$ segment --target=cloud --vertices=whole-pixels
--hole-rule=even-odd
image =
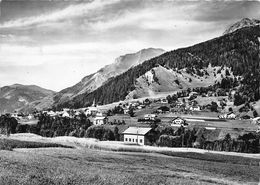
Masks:
[[[55,22],[65,20],[69,18],[73,18],[87,14],[89,14],[90,11],[94,11],[98,9],[102,8],[110,4],[113,4],[119,1],[117,0],[111,0],[107,1],[103,0],[97,0],[87,3],[83,3],[75,5],[72,5],[62,10],[57,11],[49,14],[45,14],[37,16],[27,17],[10,21],[4,23],[0,25],[0,29],[23,27],[30,26],[35,24],[39,24],[49,22]]]
[[[183,1],[133,0],[96,0],[89,2],[81,1],[81,2],[57,9],[51,13],[43,14],[38,10],[26,17],[11,16],[11,20],[2,20],[0,27],[0,79],[2,83],[22,83],[31,84],[33,83],[56,90],[60,90],[76,83],[85,76],[96,71],[105,65],[113,62],[115,58],[123,54],[135,52],[141,49],[151,47],[161,48],[169,50],[192,45],[221,35],[227,26],[240,18],[241,16],[257,18],[259,14],[260,3],[227,2],[221,1],[215,2],[195,1]],[[27,10],[23,12],[29,12],[28,8]],[[60,83],[54,83],[55,80]]]

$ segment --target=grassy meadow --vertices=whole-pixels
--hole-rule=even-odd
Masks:
[[[187,154],[183,153],[177,153],[174,155],[166,155],[151,153],[123,152],[117,152],[83,148],[35,148],[31,149],[15,149],[12,151],[0,150],[0,184],[17,185],[80,185],[91,184],[95,185],[122,184],[126,185],[135,184],[147,184],[151,185],[164,184],[168,185],[175,184],[254,184],[258,184],[260,167],[258,159],[250,159],[239,157],[196,154],[192,153]]]

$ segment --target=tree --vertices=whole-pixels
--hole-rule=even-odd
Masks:
[[[117,126],[114,128],[114,136],[116,141],[119,141],[120,139],[119,130]]]
[[[217,107],[218,109],[218,106],[216,102],[212,101],[211,104],[211,111],[214,112],[218,112]]]
[[[134,113],[135,115],[134,110],[132,107],[130,108],[128,113],[130,117],[134,117]]]

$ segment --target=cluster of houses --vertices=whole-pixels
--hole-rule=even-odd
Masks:
[[[231,112],[224,114],[218,116],[220,120],[221,119],[236,119],[236,117],[237,117],[235,113]]]
[[[39,112],[37,113],[26,115],[20,113],[14,112],[16,113],[11,113],[10,116],[15,118],[19,122],[29,122],[33,120],[36,120],[40,113],[45,114],[55,119],[55,118],[59,117],[68,118],[76,118],[82,114],[83,114],[90,119],[91,122],[95,125],[102,125],[108,123],[108,119],[106,115],[96,106],[95,101],[94,101],[92,105],[92,106],[84,108],[76,109],[72,109],[64,108],[63,110],[59,111],[48,110]]]

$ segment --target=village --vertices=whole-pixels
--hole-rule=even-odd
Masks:
[[[191,92],[182,97],[173,98],[177,94],[161,98],[147,98],[140,100],[123,101],[109,106],[96,105],[95,99],[90,107],[75,109],[65,108],[59,111],[55,111],[51,109],[40,111],[36,111],[31,114],[24,114],[16,112],[9,115],[14,118],[22,125],[33,125],[38,123],[39,115],[44,115],[54,119],[60,118],[69,119],[79,119],[83,114],[90,121],[93,126],[102,126],[109,127],[115,125],[119,128],[122,142],[129,144],[145,145],[146,141],[145,136],[152,130],[153,124],[159,125],[161,127],[171,127],[177,129],[181,127],[188,129],[197,128],[203,128],[207,130],[224,130],[231,133],[238,133],[260,132],[260,117],[255,117],[252,115],[233,111],[231,107],[225,107],[228,97],[224,96],[219,96],[215,97],[210,91],[207,95],[200,96],[197,92]],[[213,101],[205,105],[202,105],[196,100],[200,98],[209,98],[213,97],[216,102]]]

